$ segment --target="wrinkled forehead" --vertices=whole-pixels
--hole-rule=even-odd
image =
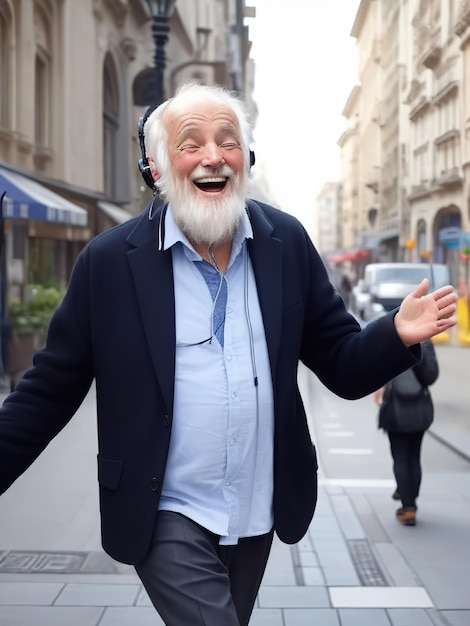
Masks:
[[[196,125],[207,123],[218,123],[225,126],[233,126],[235,131],[240,132],[238,119],[234,110],[226,102],[214,95],[206,95],[194,95],[186,97],[182,96],[170,102],[165,111],[162,121],[168,132],[178,132],[178,129],[187,124]]]

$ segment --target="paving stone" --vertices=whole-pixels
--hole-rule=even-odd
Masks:
[[[373,508],[371,506],[369,499],[366,494],[359,494],[351,490],[348,494],[351,500],[352,505],[358,517],[366,535],[372,543],[386,543],[390,541],[382,525],[378,519]]]
[[[448,624],[450,624],[453,626],[468,626],[470,623],[470,611],[466,610],[463,611],[459,610],[448,610],[440,612],[443,617],[448,620]]]
[[[60,593],[64,586],[60,583],[36,582],[27,582],[23,583],[19,582],[0,582],[0,605],[31,605],[44,606],[51,605]]]
[[[356,588],[361,585],[361,584],[356,571],[352,563],[344,562],[343,563],[339,562],[334,564],[322,567],[323,574],[327,585],[337,587],[346,586]]]
[[[284,612],[285,626],[304,626],[308,625],[329,626],[341,626],[336,610],[332,609],[286,609]]]
[[[406,626],[411,623],[414,626],[433,626],[433,622],[425,609],[389,609],[388,614],[393,625],[394,626]]]
[[[364,531],[360,522],[353,508],[349,499],[345,494],[341,496],[335,496],[331,498],[332,503],[337,519],[346,539],[348,540],[353,539],[364,539],[365,537]]]
[[[54,604],[62,606],[66,605],[73,606],[117,606],[134,606],[140,590],[140,585],[109,585],[104,584],[100,585],[93,585],[84,583],[82,584],[67,584],[58,597]]]
[[[374,545],[376,551],[384,568],[385,572],[390,578],[394,586],[407,587],[418,586],[415,573],[411,569],[396,546],[390,543],[382,543]]]
[[[153,607],[153,606],[146,590],[142,587],[139,592],[137,598],[136,602],[136,606],[149,607]]]
[[[372,608],[422,608],[433,607],[432,601],[424,588],[372,587],[359,587],[355,588],[347,587],[333,587],[329,589],[332,605],[338,608],[353,608],[357,607]]]
[[[390,621],[387,614],[387,611],[383,609],[342,609],[338,610],[341,626],[390,626]],[[416,626],[414,622],[409,622],[409,624]]]
[[[283,613],[281,609],[255,609],[250,620],[249,626],[286,626],[283,618]]]
[[[103,618],[100,622],[98,626],[164,626],[164,623],[154,608],[138,607],[112,607],[105,610]]]
[[[300,565],[303,567],[318,567],[319,565],[317,557],[315,553],[311,551],[306,551],[302,552],[299,552],[300,561]]]
[[[261,587],[258,596],[258,603],[260,608],[289,608],[294,607],[303,608],[332,607],[326,589],[322,587]]]
[[[325,586],[325,580],[321,568],[315,567],[303,567],[302,570],[303,578],[305,586]]]
[[[276,537],[275,537],[267,567],[263,579],[263,585],[296,585],[297,583],[292,550],[298,547],[288,545],[283,543]],[[310,545],[310,550],[312,549]]]
[[[316,543],[315,548],[318,559],[321,566],[350,567],[354,570],[352,559],[347,546],[344,541],[337,541],[328,539]]]
[[[333,515],[330,515],[317,518],[314,516],[308,532],[308,535],[314,544],[320,540],[344,540],[339,526],[336,519]]]
[[[104,609],[100,607],[61,607],[23,606],[19,607],[5,606],[0,606],[0,624],[3,626],[97,626],[102,624],[101,619]],[[141,626],[136,623],[131,623],[135,626]]]

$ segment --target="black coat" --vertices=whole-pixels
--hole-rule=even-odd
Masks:
[[[98,432],[98,471],[103,548],[117,560],[134,564],[142,561],[150,547],[168,451],[172,425],[175,360],[175,327],[172,253],[156,246],[161,207],[151,221],[146,213],[93,239],[78,256],[66,295],[51,320],[46,347],[34,357],[34,366],[21,380],[0,411],[0,493],[9,487],[74,415],[92,384],[96,379]],[[361,329],[328,279],[324,265],[302,225],[294,217],[262,203],[247,202],[255,239],[248,241],[264,324],[273,383],[275,423],[274,478],[274,524],[279,538],[288,543],[298,542],[307,530],[315,509],[317,494],[317,461],[297,383],[297,370],[299,358],[335,393],[350,400],[369,394],[419,358],[419,346],[407,350],[396,332],[391,313]]]
[[[417,391],[413,392],[413,386],[409,387],[413,394],[404,393],[403,384],[399,385],[399,382],[407,372],[391,380],[385,387],[382,404],[379,410],[379,427],[388,432],[423,432],[430,427],[434,419],[434,408],[431,394],[428,387],[435,382],[439,374],[439,369],[433,342],[429,340],[422,343],[422,356],[420,361],[409,370],[413,373]]]

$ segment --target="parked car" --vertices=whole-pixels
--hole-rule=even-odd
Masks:
[[[362,317],[366,323],[399,306],[404,298],[419,285],[424,278],[428,278],[430,283],[430,291],[434,290],[449,283],[449,274],[448,267],[444,264],[422,263],[376,263],[365,266],[363,283],[361,285],[361,295]]]

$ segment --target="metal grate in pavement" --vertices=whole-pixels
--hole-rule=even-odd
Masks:
[[[290,546],[290,550],[292,561],[295,580],[297,586],[305,586],[305,581],[302,568],[298,545],[295,544]]]
[[[79,573],[89,573],[98,574],[119,573],[118,565],[106,553],[94,552],[67,552],[45,551],[8,551],[0,553],[0,573],[64,573],[68,574]]]
[[[348,540],[347,543],[352,560],[359,578],[363,586],[388,586],[388,583],[380,568],[369,544],[368,540]]]

